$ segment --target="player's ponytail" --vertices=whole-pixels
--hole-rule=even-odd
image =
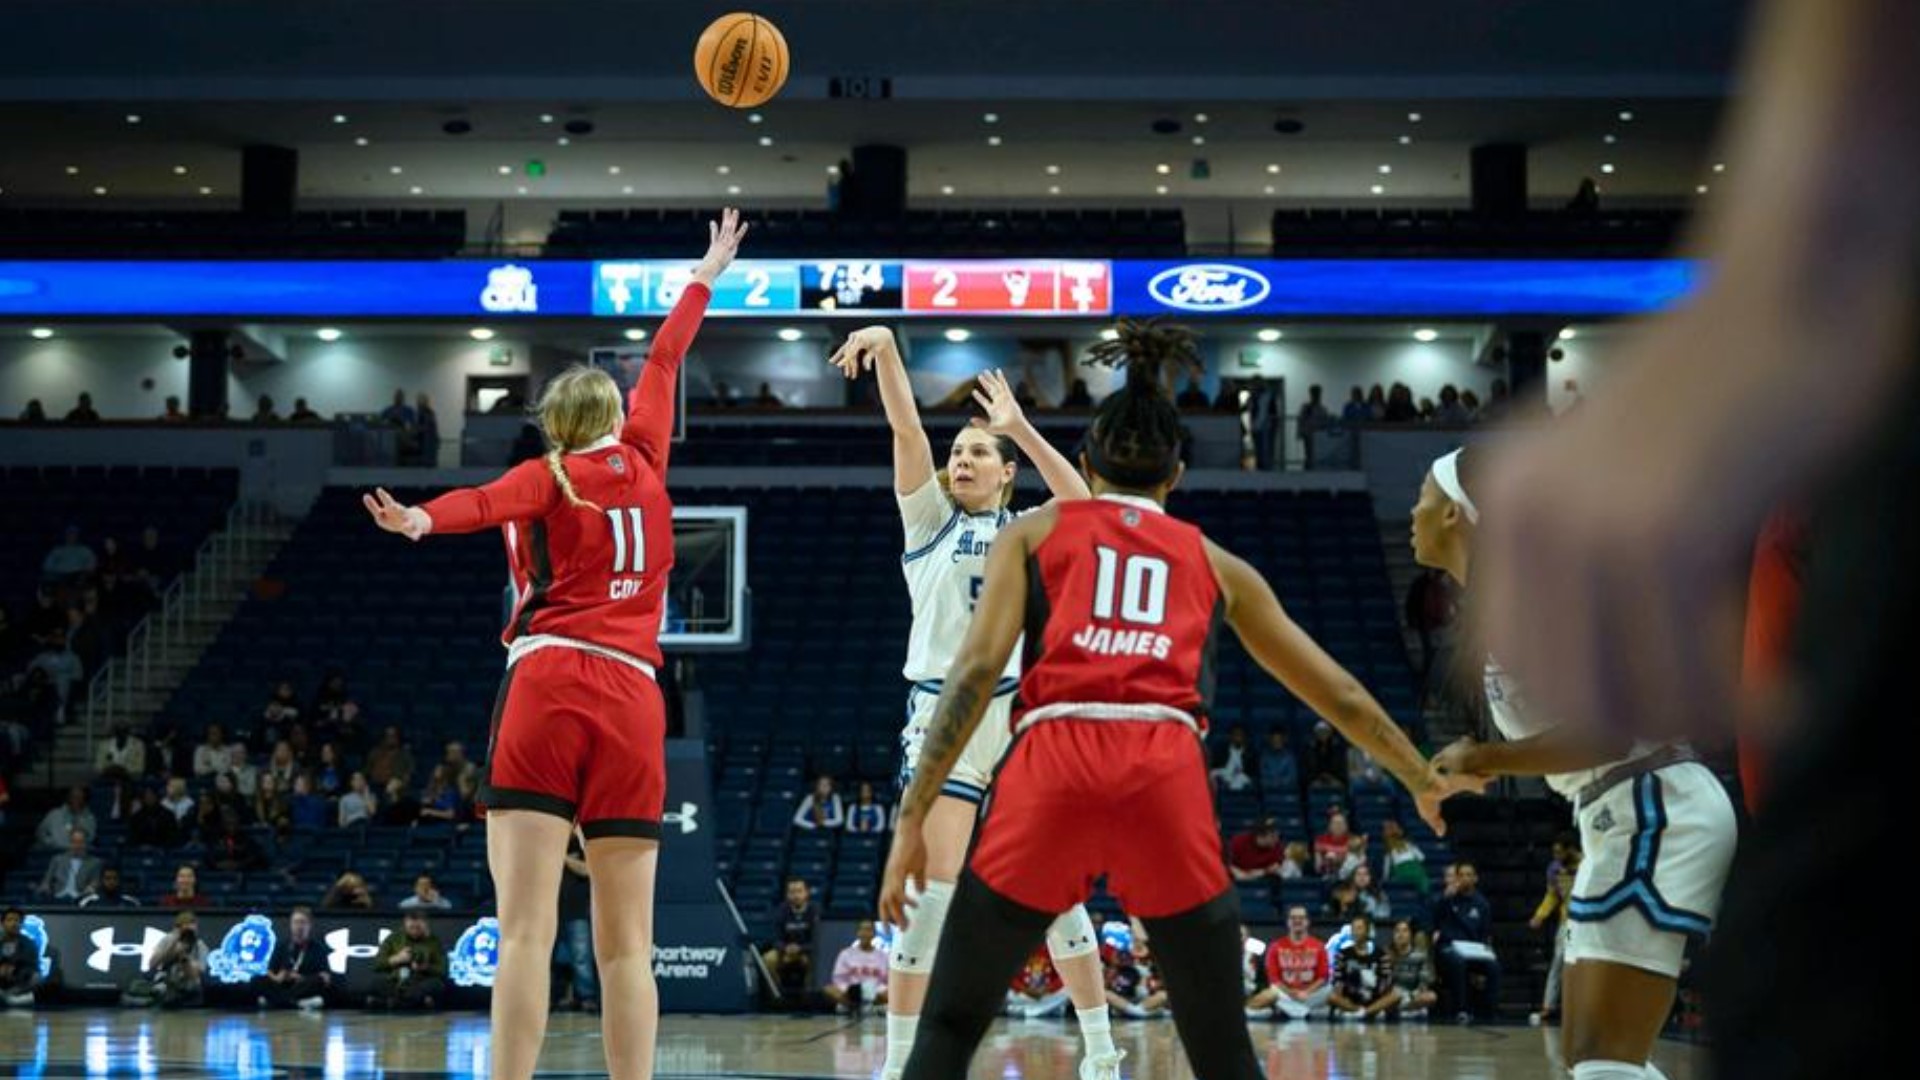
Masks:
[[[587,447],[616,433],[622,420],[618,388],[605,372],[582,365],[573,365],[548,382],[536,407],[539,422],[549,448],[544,459],[560,490],[571,505],[599,510],[598,506],[580,498],[566,470],[564,454]]]
[[[1180,369],[1198,367],[1194,335],[1187,328],[1153,319],[1142,321],[1122,319],[1116,325],[1114,338],[1097,342],[1090,350],[1087,363],[1125,370],[1126,382],[1121,390],[1109,396],[1097,409],[1085,444],[1089,463],[1097,475],[1119,486],[1141,490],[1153,489],[1172,478],[1179,464],[1184,432],[1165,380]]]

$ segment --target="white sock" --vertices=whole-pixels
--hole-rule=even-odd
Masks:
[[[917,1030],[918,1017],[888,1013],[886,1023],[887,1042],[885,1059],[882,1067],[883,1075],[902,1071],[910,1055]]]
[[[1604,1061],[1588,1060],[1575,1065],[1572,1071],[1574,1080],[1646,1080],[1647,1073],[1644,1064],[1632,1064],[1615,1061]]]
[[[1117,1051],[1112,1039],[1108,1007],[1103,1004],[1092,1009],[1075,1009],[1087,1056],[1096,1057],[1111,1055]]]

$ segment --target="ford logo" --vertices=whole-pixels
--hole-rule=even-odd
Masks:
[[[1265,277],[1251,270],[1224,264],[1197,264],[1172,268],[1153,276],[1147,288],[1155,299],[1170,307],[1188,311],[1233,311],[1257,305],[1269,295],[1272,287]]]

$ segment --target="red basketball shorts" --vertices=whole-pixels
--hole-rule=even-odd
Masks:
[[[1099,876],[1107,875],[1108,889],[1131,915],[1147,918],[1169,917],[1203,905],[1229,889],[1202,743],[1188,727],[1173,723],[1066,719],[1042,720],[1016,738],[993,783],[985,816],[968,867],[997,893],[1037,911],[1060,912],[1086,900]]]
[[[488,810],[534,810],[578,821],[588,839],[613,836],[658,839],[665,792],[665,704],[655,680],[632,665],[574,648],[555,646],[529,652],[508,669],[495,705],[486,770],[478,799]]]

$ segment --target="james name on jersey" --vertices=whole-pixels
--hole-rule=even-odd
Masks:
[[[1072,637],[1073,644],[1086,652],[1106,656],[1148,656],[1162,660],[1167,659],[1173,643],[1168,635],[1147,631],[1117,630],[1088,623]]]

